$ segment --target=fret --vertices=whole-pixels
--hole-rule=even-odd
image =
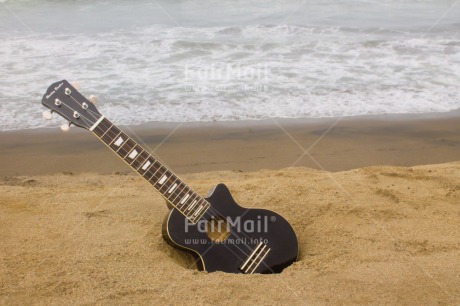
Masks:
[[[187,200],[184,204],[180,204],[180,210],[185,213],[187,211],[191,209],[189,209],[191,206],[193,202],[194,204],[195,198],[199,197],[194,193],[190,193],[190,196],[188,198],[188,203]]]
[[[100,117],[104,119],[92,130],[94,134],[96,134],[100,139],[107,131],[111,130],[109,129],[113,126],[106,118]]]
[[[123,154],[124,148],[124,145],[128,143],[129,139],[126,139],[126,140],[122,137],[121,136],[117,139],[118,140],[114,142],[114,145],[118,147],[118,150],[117,148],[116,153],[118,153],[120,149],[123,149],[120,153]]]
[[[175,176],[171,173],[172,175],[171,181],[168,182],[168,185],[170,186],[166,186],[166,189],[164,192],[166,198],[169,200],[170,196],[171,198],[172,193],[169,193],[169,190],[179,181],[180,183],[180,180]],[[177,188],[177,184],[175,188],[174,186],[174,189]],[[166,185],[166,183],[164,184]]]
[[[155,182],[154,185],[157,189],[161,192],[160,188],[164,187],[164,183],[168,181],[170,179],[171,175],[171,173],[166,169],[167,170],[162,173],[158,173],[160,174],[158,178]],[[157,178],[156,174],[154,177]]]
[[[161,185],[158,189],[160,192],[166,196],[167,196],[166,191],[172,186],[176,179],[176,177],[169,171],[167,171],[162,178],[157,183]],[[160,182],[163,181],[163,183]],[[167,176],[166,178],[164,177]]]
[[[177,197],[178,193],[180,193],[181,183],[179,179],[175,179],[177,180],[173,183],[171,185],[165,193],[165,196],[169,201],[170,202],[175,205],[174,199]]]
[[[105,118],[104,116],[100,116],[98,120],[88,129],[91,131],[92,131],[98,127]]]
[[[172,187],[168,189],[167,193],[171,194],[176,189],[178,185],[177,183],[174,183]]]
[[[150,174],[149,178],[148,179],[145,175],[144,177],[152,184],[154,184],[154,182],[152,182],[152,180],[157,181],[161,178],[163,172],[161,172],[161,168],[162,168],[161,164],[157,163],[159,164],[158,168],[156,167],[155,166],[156,161],[155,161],[150,168],[149,172],[148,170],[148,174]],[[156,171],[153,172],[151,171],[152,169]]]
[[[175,184],[177,184],[177,187],[171,193],[167,199],[177,207],[178,205],[177,201],[176,200],[181,198],[184,194],[183,193],[184,189],[187,189],[185,183],[184,183],[178,179],[177,180]],[[168,191],[169,192],[171,189],[168,190]]]
[[[153,165],[154,165],[155,161],[150,155],[148,155],[145,160],[137,170],[139,174],[143,176],[148,180],[148,178],[144,175],[149,174],[149,173]],[[148,162],[148,164],[145,168],[145,166]],[[155,167],[154,169],[156,169]]]
[[[199,221],[209,207],[210,205],[207,201],[203,200],[203,201],[193,214],[191,216],[189,215],[185,216],[188,218],[193,222]]]
[[[155,186],[159,180],[163,177],[164,173],[165,170],[166,172],[166,169],[162,169],[161,165],[153,174],[150,178],[149,181],[154,187],[158,189],[158,188],[159,187]]]
[[[120,138],[123,133],[121,132],[119,133],[112,139],[108,145],[113,149],[116,149],[111,147],[112,143],[116,141],[118,139],[120,139],[119,136]]]
[[[197,195],[193,192],[187,200],[181,207],[181,209],[185,207],[184,212],[188,210],[189,210],[191,203],[193,203],[194,202]]]
[[[178,191],[175,197],[169,199],[171,202],[177,206],[178,206],[178,203],[176,203],[176,200],[180,199],[189,191],[184,192],[184,190],[188,189],[184,182],[180,182],[177,187],[176,191]]]
[[[187,192],[184,197],[181,199],[180,204],[184,204],[186,201],[190,196],[189,192],[188,194]]]
[[[190,210],[190,214],[187,216],[194,216],[196,212],[202,205],[201,199],[201,197]]]
[[[136,142],[129,138],[128,138],[121,147],[117,150],[117,154],[123,159],[125,159],[129,156],[128,155],[132,150],[132,149],[136,147]]]
[[[105,144],[109,145],[112,141],[116,139],[116,137],[122,132],[114,126],[112,126],[101,138],[101,139]]]
[[[193,208],[197,205],[198,201],[199,200],[194,200],[186,210],[186,212],[192,212],[193,215]],[[188,214],[187,216],[189,216]]]
[[[194,199],[190,201],[190,203],[185,211],[190,211],[198,202],[198,196],[196,195]]]
[[[134,145],[134,146],[125,157],[125,159],[128,158],[133,161],[137,156],[140,153],[138,152],[140,151],[136,150],[136,145]]]
[[[149,173],[151,175],[148,179],[146,178],[151,184],[155,184],[152,181],[153,178],[155,181],[155,182],[159,180],[164,172],[161,172],[161,168],[163,168],[166,170],[158,161],[155,161],[150,168]],[[158,167],[157,169],[154,165],[157,163],[158,163]],[[155,172],[151,172],[152,167],[154,170],[155,168]]]
[[[151,183],[150,184],[154,185],[163,175],[164,172],[162,172],[161,165],[157,168],[154,169],[156,169],[155,172],[151,172],[152,174],[152,176],[147,180]],[[151,182],[154,181],[156,182]]]
[[[166,181],[160,189],[159,187],[159,190],[164,196],[167,200],[171,202],[169,198],[171,197],[171,194],[168,193],[169,189],[173,187],[177,180],[178,179],[174,176],[167,180]]]
[[[145,158],[142,163],[140,163],[139,167],[136,169],[139,170],[139,168],[140,168],[145,171],[149,171],[147,170],[151,167],[152,163],[148,158]],[[141,167],[142,165],[142,169]]]
[[[180,180],[176,177],[175,177],[176,179],[170,183],[170,184],[165,192],[165,194],[167,194],[168,199],[172,196],[177,187],[180,183]]]
[[[137,172],[137,164],[139,163],[138,159],[144,151],[141,147],[139,147],[140,149],[140,153],[139,151],[133,159],[132,157],[132,163],[131,161],[130,166],[134,168]],[[136,161],[136,165],[132,165],[135,163]]]
[[[206,200],[202,199],[202,203],[201,203],[199,208],[195,212],[193,215],[193,217],[192,221],[195,221],[201,219],[201,218],[207,210],[208,209],[210,205]]]
[[[178,210],[180,205],[179,200],[186,194],[187,190],[187,186],[179,179],[176,180],[178,181],[174,184],[177,184],[177,186],[172,193],[167,196],[168,199]]]
[[[205,205],[200,205],[199,210],[198,208],[192,216],[194,217],[197,217],[199,213],[200,212],[204,209]]]
[[[160,180],[158,182],[159,185],[163,185],[166,180],[167,182],[168,177],[169,178],[165,173]]]
[[[102,118],[93,126],[92,131],[103,142],[108,146],[130,166],[142,176],[158,190],[163,196],[169,202],[187,218],[195,223],[207,209],[209,205],[203,198],[196,193],[156,159],[151,155],[131,138],[114,125],[106,118]]]
[[[189,210],[191,204],[195,201],[196,195],[194,192],[191,192],[189,198],[184,202],[185,203],[181,205],[181,209],[183,209],[185,211]]]
[[[185,217],[185,215],[184,211],[185,213],[184,206],[179,206],[177,207],[176,207],[180,212],[184,214]]]
[[[112,124],[100,137],[101,138],[103,138],[106,134],[113,126]]]

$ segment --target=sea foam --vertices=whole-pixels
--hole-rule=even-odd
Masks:
[[[0,130],[35,128],[47,125],[39,119],[42,109],[40,100],[48,85],[60,79],[77,80],[82,84],[82,93],[99,95],[101,103],[99,111],[118,124],[138,124],[149,121],[172,121],[255,120],[273,117],[294,118],[310,118],[348,116],[368,114],[443,112],[460,108],[460,23],[441,24],[427,33],[427,27],[402,27],[321,25],[257,24],[218,26],[144,25],[88,31],[53,29],[6,31],[0,32]],[[51,126],[59,125],[58,121],[52,121]]]

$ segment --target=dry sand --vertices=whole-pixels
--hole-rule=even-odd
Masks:
[[[190,174],[181,176],[203,195],[215,183],[226,182],[238,202],[245,206],[273,209],[285,216],[296,230],[300,243],[300,260],[278,275],[239,275],[197,272],[189,256],[168,246],[161,238],[161,225],[167,209],[163,199],[137,175],[109,175],[91,174],[3,177],[0,184],[0,260],[0,304],[111,304],[115,303],[154,304],[278,304],[295,305],[348,304],[455,305],[460,303],[459,209],[460,199],[460,161],[445,164],[411,167],[379,166],[334,173],[304,168],[295,168],[249,172],[230,171]]]

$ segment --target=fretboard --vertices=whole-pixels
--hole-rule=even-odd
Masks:
[[[210,206],[208,202],[189,187],[181,180],[177,176],[121,130],[113,125],[108,119],[104,118],[91,128],[94,134],[109,147],[133,169],[157,189],[163,196],[163,197],[192,222],[195,223],[199,220]]]

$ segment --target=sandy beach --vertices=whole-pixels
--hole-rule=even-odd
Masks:
[[[460,1],[365,0],[163,1],[112,1],[0,0],[0,279],[0,305],[438,305],[460,305]],[[169,246],[163,239],[164,218],[173,211],[153,185],[174,202],[188,218],[201,224],[232,223],[231,235],[208,235],[232,245],[229,257],[213,249],[202,256],[219,260],[204,262],[209,271],[249,272],[245,274],[199,271],[191,255]],[[250,211],[245,215],[258,236],[248,242],[241,210],[223,213],[229,206],[223,196],[202,200],[218,183],[225,183],[241,207],[273,210],[288,221],[272,213],[266,219],[278,225],[258,230],[266,211]],[[186,220],[172,218],[165,236],[177,237],[174,230]],[[199,244],[203,251],[210,241],[205,237],[197,243],[196,235],[182,245]],[[157,159],[192,188],[188,190],[177,177],[159,166]],[[142,176],[134,172],[117,154],[122,155]],[[258,275],[271,269],[282,273]],[[243,230],[234,223],[243,220]],[[136,147],[130,137],[144,148]]]
[[[327,132],[330,121],[306,122],[294,121],[260,122],[252,126],[225,124],[183,125],[165,124],[157,128],[129,128],[131,135],[139,138],[198,192],[204,195],[216,183],[225,182],[240,205],[275,210],[289,220],[298,235],[300,246],[300,260],[278,275],[239,275],[198,272],[191,257],[167,245],[161,237],[161,225],[168,210],[161,196],[149,185],[127,167],[88,132],[76,130],[66,134],[45,130],[0,133],[2,146],[0,193],[1,260],[0,273],[0,304],[111,304],[115,303],[218,304],[233,304],[354,305],[358,304],[453,305],[460,301],[459,237],[460,167],[458,160],[460,145],[458,117],[450,115],[442,117],[340,120]]]
[[[111,304],[116,303],[151,304],[265,304],[320,305],[325,304],[354,305],[358,304],[453,305],[459,302],[459,247],[458,218],[460,162],[432,166],[404,167],[372,167],[334,173],[302,168],[267,170],[246,173],[223,171],[183,175],[184,179],[202,195],[216,182],[225,181],[241,205],[272,209],[282,214],[292,223],[300,242],[300,260],[278,275],[236,275],[221,273],[206,273],[197,271],[191,258],[167,245],[161,237],[161,225],[167,209],[162,198],[137,176],[85,174],[3,178],[1,182],[1,298],[2,304]]]

